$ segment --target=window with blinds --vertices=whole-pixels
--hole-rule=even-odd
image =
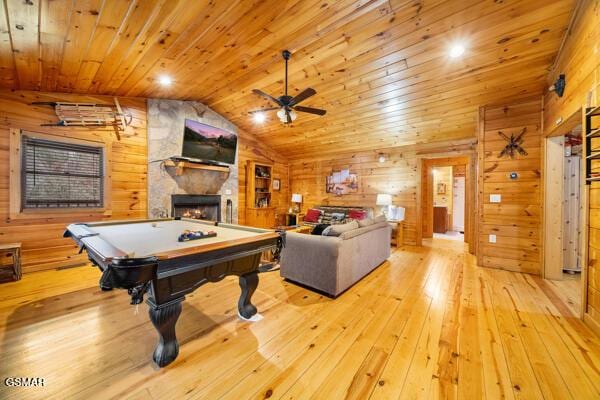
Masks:
[[[22,209],[59,208],[99,208],[103,206],[104,169],[103,164],[103,148],[48,140],[30,137],[22,135]]]

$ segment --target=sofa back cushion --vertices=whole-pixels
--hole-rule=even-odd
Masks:
[[[326,236],[339,236],[343,233],[354,229],[358,229],[359,227],[358,223],[355,221],[351,221],[351,222],[344,224],[331,225],[323,231],[323,235]]]
[[[386,215],[380,214],[373,219],[374,223],[388,222],[387,221]]]
[[[308,209],[303,219],[307,222],[317,223],[318,222],[321,215],[321,210],[315,209]]]
[[[359,236],[365,233],[375,230],[384,228],[385,229],[391,229],[390,225],[386,222],[378,222],[380,223],[375,223],[368,226],[357,228],[359,229],[350,230],[342,233],[339,237],[344,240],[350,239],[354,237]]]
[[[375,223],[373,219],[371,218],[365,218],[363,219],[358,221],[359,227],[364,227],[372,225]]]

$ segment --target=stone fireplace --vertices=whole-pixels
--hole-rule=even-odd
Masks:
[[[214,221],[221,222],[221,195],[206,195],[184,194],[173,194],[171,197],[171,217],[181,217]]]
[[[199,102],[159,99],[148,99],[147,123],[148,129],[148,208],[150,218],[163,218],[169,216],[176,216],[182,213],[210,215],[207,219],[237,223],[238,205],[238,165],[231,165],[228,172],[188,168],[179,174],[176,168],[166,168],[163,161],[181,154],[185,119],[189,119],[207,124],[237,134],[237,127],[232,123],[209,108]],[[186,203],[175,210],[173,201]],[[209,208],[207,198],[214,202],[220,201],[220,205],[213,204]],[[206,198],[199,203],[195,201],[197,195]]]

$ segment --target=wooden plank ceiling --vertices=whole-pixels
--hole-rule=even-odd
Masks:
[[[493,104],[541,95],[547,86],[546,79],[566,30],[576,0],[288,0],[221,1],[207,0],[0,0],[0,84],[3,88],[198,100],[208,105],[289,158],[299,158],[330,152],[361,150],[475,137],[477,108],[481,105]],[[273,105],[251,93],[254,87],[278,97],[283,91],[283,63],[279,52],[287,47],[293,54],[290,66],[290,89],[292,94],[311,86],[319,92],[301,105],[327,109],[324,118],[301,113],[293,125],[283,127],[272,111],[264,124],[256,125],[248,115],[248,111]],[[454,59],[447,54],[450,47],[459,41],[467,47],[464,56]],[[174,79],[167,88],[157,83],[162,74]]]

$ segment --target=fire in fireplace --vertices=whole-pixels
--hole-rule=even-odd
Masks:
[[[177,195],[172,195],[171,200],[172,207],[171,214],[174,217],[179,217],[199,219],[221,222],[221,195]]]

